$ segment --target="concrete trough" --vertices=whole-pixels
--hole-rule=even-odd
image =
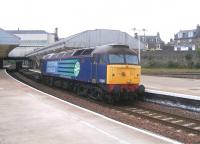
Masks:
[[[200,96],[187,95],[183,94],[169,92],[154,90],[146,89],[145,92],[144,97],[143,97],[145,101],[147,101],[159,104],[175,107],[184,109],[195,112],[200,112]]]

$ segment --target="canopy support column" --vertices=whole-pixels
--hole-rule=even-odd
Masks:
[[[3,69],[3,59],[0,58],[0,69]]]
[[[18,70],[22,69],[22,61],[16,61],[16,70]]]

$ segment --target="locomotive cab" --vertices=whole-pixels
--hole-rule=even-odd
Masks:
[[[93,56],[93,67],[92,69],[93,79],[96,79],[96,82],[102,82],[98,79],[102,79],[102,77],[104,73],[106,77],[105,80],[106,84],[139,84],[140,80],[141,66],[139,66],[139,63],[137,54],[126,46],[116,45],[113,46],[107,47],[105,49],[101,47],[101,49],[95,49],[92,56]]]
[[[141,75],[141,67],[139,64],[138,58],[137,54],[126,46],[118,45],[113,45],[109,47],[107,46],[106,45],[105,49],[101,47],[101,49],[95,49],[93,53],[93,57],[95,60],[94,64],[93,62],[92,78],[93,76],[92,81],[96,83],[102,83],[106,84],[106,86],[109,92],[114,93],[124,92],[125,91],[129,93],[130,92],[134,92],[138,90],[139,88],[140,79]]]

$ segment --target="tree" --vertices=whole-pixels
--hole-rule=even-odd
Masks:
[[[185,58],[187,61],[191,61],[192,57],[193,56],[189,53],[187,53],[185,57]]]
[[[187,62],[187,66],[190,68],[192,68],[194,63],[192,60],[192,54],[188,53],[185,55],[185,58]]]
[[[197,50],[197,55],[199,59],[200,57],[200,48],[197,48],[196,52]]]

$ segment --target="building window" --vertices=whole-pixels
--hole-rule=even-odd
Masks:
[[[188,32],[188,37],[193,37],[193,31],[189,31],[191,32]]]
[[[157,36],[155,40],[157,44],[158,41],[158,37]]]
[[[145,42],[146,41],[145,37],[142,37],[142,41]]]
[[[178,38],[182,38],[182,33],[180,31],[178,34]]]
[[[183,33],[182,36],[182,38],[186,38],[187,37],[186,33]]]
[[[145,48],[148,48],[148,43],[146,43],[145,46]]]

